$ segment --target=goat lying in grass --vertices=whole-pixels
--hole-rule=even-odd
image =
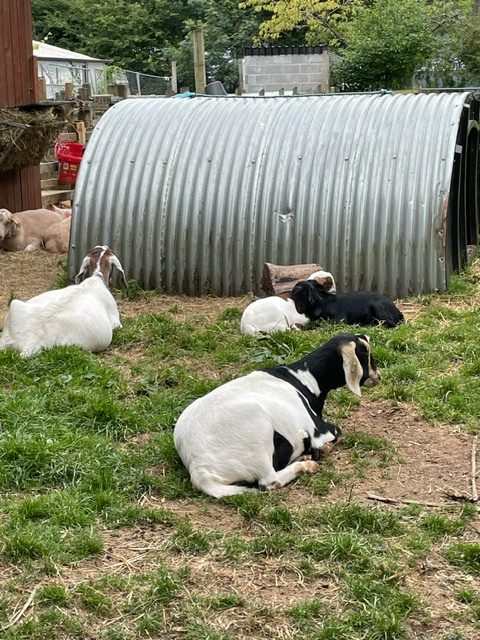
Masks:
[[[303,312],[299,312],[293,299],[290,291],[285,294],[275,295],[259,299],[248,305],[243,312],[240,324],[240,329],[243,334],[256,335],[287,331],[293,328],[298,328],[306,326],[310,320]],[[331,273],[323,271],[317,271],[307,278],[319,283],[332,294],[336,291],[335,282]]]
[[[292,364],[254,372],[224,384],[188,406],[177,421],[174,431],[175,445],[195,488],[215,497],[239,494],[252,489],[238,483],[258,484],[260,489],[274,489],[282,486],[304,473],[313,473],[319,469],[316,462],[325,444],[335,441],[342,433],[338,427],[323,420],[322,411],[328,391],[346,385],[357,396],[361,395],[361,384],[370,387],[378,384],[380,379],[370,349],[368,338],[364,335],[340,334],[306,357]],[[303,455],[314,459],[301,460]]]
[[[305,314],[309,320],[327,320],[367,326],[380,324],[387,328],[392,328],[404,321],[404,316],[394,303],[385,296],[374,292],[359,291],[333,295],[317,282],[309,280],[297,283],[291,293],[298,312]]]
[[[119,260],[107,246],[98,246],[87,254],[76,277],[76,284],[61,289],[48,291],[36,296],[25,302],[18,300],[12,300],[5,320],[2,334],[0,338],[0,349],[11,347],[19,350],[23,356],[32,356],[43,348],[58,345],[77,345],[89,351],[96,352],[107,348],[111,342],[113,329],[121,326],[117,305],[109,289],[110,276],[113,268],[118,269],[126,287],[124,271]]]

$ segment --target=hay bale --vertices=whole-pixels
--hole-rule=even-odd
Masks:
[[[45,109],[41,108],[24,110],[20,107],[0,109],[0,172],[3,172],[39,164],[48,150],[52,146],[55,139],[66,123],[59,111],[51,108]]]

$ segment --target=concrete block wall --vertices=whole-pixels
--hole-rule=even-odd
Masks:
[[[257,93],[262,90],[266,92],[276,91],[280,89],[291,90],[296,87],[299,93],[306,93],[317,92],[320,85],[322,91],[329,91],[330,63],[329,55],[325,47],[318,46],[314,47],[282,47],[246,49],[243,61],[243,90],[247,93]]]

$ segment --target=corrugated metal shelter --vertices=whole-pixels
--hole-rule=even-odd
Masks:
[[[450,273],[465,264],[468,244],[476,244],[478,233],[478,103],[470,93],[421,94],[392,94],[388,93],[265,98],[215,97],[125,100],[110,109],[95,128],[81,165],[75,195],[68,273],[73,278],[86,252],[95,244],[108,244],[117,252],[129,276],[145,288],[155,288],[171,293],[234,295],[258,290],[264,262],[288,264],[317,262],[334,273],[339,290],[372,289],[394,297],[446,289]]]

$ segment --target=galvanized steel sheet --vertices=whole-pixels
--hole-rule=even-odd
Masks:
[[[233,295],[258,290],[264,263],[291,264],[318,262],[334,274],[339,290],[372,289],[394,297],[445,289],[452,266],[449,241],[449,199],[454,165],[464,149],[457,139],[462,118],[468,118],[470,94],[338,95],[266,98],[198,97],[187,99],[127,99],[110,108],[95,127],[81,164],[74,198],[69,273],[73,278],[86,252],[97,243],[111,245],[121,260],[128,276],[144,288],[154,288],[170,293]]]

